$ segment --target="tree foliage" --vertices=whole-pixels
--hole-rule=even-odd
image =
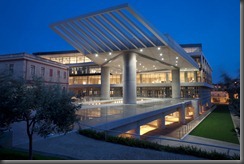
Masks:
[[[14,122],[19,121],[26,121],[26,127],[27,133],[29,140],[29,158],[32,159],[32,141],[33,133],[37,133],[41,136],[45,137],[52,133],[66,133],[73,129],[74,124],[76,120],[76,116],[75,111],[77,108],[71,101],[72,94],[67,91],[62,89],[59,85],[45,85],[40,78],[35,78],[31,81],[25,81],[27,80],[13,78],[5,75],[1,75],[0,78],[0,113],[1,122],[0,120],[0,126],[3,127],[7,126]]]

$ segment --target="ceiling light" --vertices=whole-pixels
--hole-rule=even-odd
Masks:
[[[176,66],[178,65],[176,64],[175,64]]]
[[[164,58],[160,59],[163,60],[164,60]]]
[[[177,59],[176,62],[177,63],[178,63]]]
[[[106,61],[107,61],[106,57],[105,60]]]
[[[160,53],[160,57],[161,56],[164,54]]]
[[[178,57],[175,58],[178,59]]]
[[[144,49],[140,49],[140,52],[144,51],[142,50]]]
[[[112,55],[111,51],[110,53],[109,51],[109,55]]]
[[[158,51],[159,50],[162,48],[158,47]]]
[[[98,57],[98,54],[95,54],[96,57]]]

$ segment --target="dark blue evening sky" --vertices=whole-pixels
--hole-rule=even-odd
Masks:
[[[223,71],[228,73],[231,77],[236,77],[239,75],[238,71],[240,67],[240,0],[0,0],[0,54],[7,54],[23,52],[31,53],[36,52],[71,50],[75,49],[49,28],[49,25],[58,21],[77,16],[123,3],[128,3],[133,7],[157,29],[163,33],[167,33],[173,37],[179,44],[198,43],[202,43],[204,53],[213,70],[213,83],[220,82],[220,75]]]

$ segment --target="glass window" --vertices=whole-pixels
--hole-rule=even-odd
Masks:
[[[31,75],[34,76],[35,76],[35,66],[33,65],[31,65]]]
[[[120,84],[121,79],[120,81],[120,75],[116,74],[118,75],[111,75],[110,78],[110,83],[113,84]]]
[[[60,70],[57,70],[57,77],[60,78]]]
[[[70,57],[70,63],[76,63],[76,57]]]
[[[84,61],[84,56],[78,56],[77,59],[77,63],[83,63]]]
[[[70,61],[69,57],[63,57],[63,64],[69,64],[70,62]]]
[[[52,77],[53,75],[53,69],[50,69],[49,76]]]
[[[100,77],[102,76],[89,76],[88,79],[89,84],[101,84],[101,78]]]
[[[90,66],[89,71],[90,74],[101,73],[101,68],[99,67],[91,67]]]
[[[195,81],[194,76],[194,72],[187,72],[187,78],[188,82],[194,82]]]
[[[90,62],[92,61],[88,58],[86,56],[84,62]]]
[[[45,75],[45,68],[43,67],[41,67],[41,76],[44,77]]]
[[[69,77],[69,85],[75,84],[74,83],[74,78],[73,77]]]
[[[180,82],[185,82],[185,72],[180,72]]]

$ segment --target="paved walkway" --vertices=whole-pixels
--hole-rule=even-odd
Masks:
[[[61,136],[48,138],[40,140],[34,141],[33,148],[34,151],[44,152],[49,154],[53,154],[61,156],[64,156],[79,160],[203,160],[205,159],[192,156],[165,152],[156,151],[152,150],[132,147],[116,144],[106,142],[92,139],[78,134],[76,132],[72,132]],[[16,148],[28,149],[28,144],[21,144],[19,145],[15,145]]]

